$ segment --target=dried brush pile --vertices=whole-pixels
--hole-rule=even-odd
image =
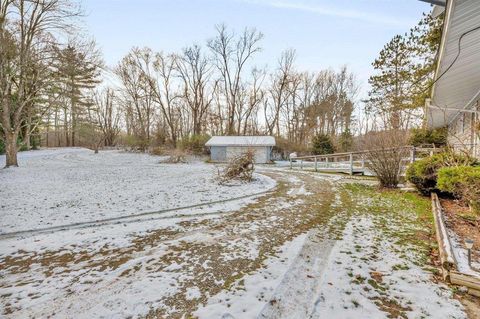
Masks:
[[[254,152],[249,150],[231,159],[224,170],[221,172],[219,172],[219,177],[220,183],[225,183],[234,180],[238,180],[246,182],[251,182],[254,169]]]
[[[187,163],[187,155],[184,151],[178,150],[174,150],[169,156],[169,157],[162,161],[161,162],[161,163],[170,164],[176,164]]]

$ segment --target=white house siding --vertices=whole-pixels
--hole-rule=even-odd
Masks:
[[[471,113],[463,112],[465,113],[459,113],[455,118],[449,125],[448,138],[448,143],[458,150],[467,151],[471,154],[479,158],[480,158],[480,140],[479,133],[476,128],[479,122],[478,115]]]
[[[427,106],[432,106],[427,113],[427,123],[430,128],[448,126],[449,130],[449,143],[459,149],[470,151],[474,155],[480,158],[480,149],[478,133],[475,129],[475,122],[479,120],[479,116],[463,110],[479,109],[480,87],[480,38],[479,31],[473,31],[480,23],[480,0],[447,0],[445,21],[439,53],[438,64],[435,74],[436,81],[432,91],[431,100],[427,102]],[[462,37],[460,44],[460,55],[459,52],[459,41]]]

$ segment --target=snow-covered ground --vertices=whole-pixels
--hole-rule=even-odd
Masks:
[[[262,192],[272,188],[276,184],[273,180],[262,175],[256,175],[254,183],[231,186],[221,186],[214,179],[217,173],[216,168],[212,165],[199,162],[187,164],[159,164],[161,158],[144,154],[136,154],[117,151],[101,151],[98,155],[87,149],[77,148],[63,148],[24,152],[19,153],[19,163],[20,167],[0,170],[0,218],[2,222],[0,226],[0,233],[5,233],[100,220],[121,216],[134,215],[144,212],[157,211],[229,199]],[[4,155],[0,160],[0,166],[4,159]]]
[[[466,318],[461,305],[446,286],[432,282],[432,273],[425,269],[413,247],[398,242],[391,232],[409,233],[410,222],[417,215],[401,206],[389,215],[371,213],[371,208],[383,205],[389,210],[395,202],[374,203],[367,193],[352,195],[337,176],[296,172],[273,166],[260,167],[255,183],[221,187],[213,179],[215,167],[204,163],[180,164],[159,164],[159,157],[110,151],[98,154],[82,149],[60,149],[21,153],[20,167],[0,171],[0,182],[9,185],[0,189],[2,230],[6,232],[83,222],[210,202],[216,203],[155,214],[130,217],[117,223],[99,223],[82,228],[70,227],[50,231],[0,237],[0,318],[83,318],[174,317],[225,318],[383,318],[390,317],[423,318]],[[238,198],[250,194],[260,194],[251,197]]]
[[[368,318],[374,319],[391,318],[448,318],[467,319],[461,303],[452,298],[452,291],[445,285],[432,282],[432,274],[402,255],[393,242],[381,235],[369,216],[354,217],[346,226],[340,241],[323,240],[319,242],[315,240],[315,236],[301,236],[280,249],[279,255],[268,260],[264,268],[239,280],[231,289],[223,291],[210,299],[207,304],[199,308],[194,314],[200,318]]]

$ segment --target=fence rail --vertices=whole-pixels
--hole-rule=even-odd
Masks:
[[[404,158],[404,167],[420,158],[433,155],[433,154],[441,151],[441,148],[429,147],[422,147],[406,146],[404,147],[392,148],[377,150],[370,150],[329,154],[304,156],[290,158],[290,169],[294,169],[294,166],[299,166],[301,170],[309,168],[313,168],[315,171],[336,172],[340,172],[347,173],[351,175],[356,174],[364,174],[368,172],[368,158],[367,154],[374,152],[385,151],[404,151],[409,154],[409,155]]]

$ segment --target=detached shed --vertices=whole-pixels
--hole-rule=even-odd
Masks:
[[[249,150],[253,150],[255,153],[255,163],[267,163],[271,160],[272,148],[275,144],[275,139],[271,136],[213,136],[205,145],[210,148],[211,160],[217,162],[227,162],[232,158]]]

